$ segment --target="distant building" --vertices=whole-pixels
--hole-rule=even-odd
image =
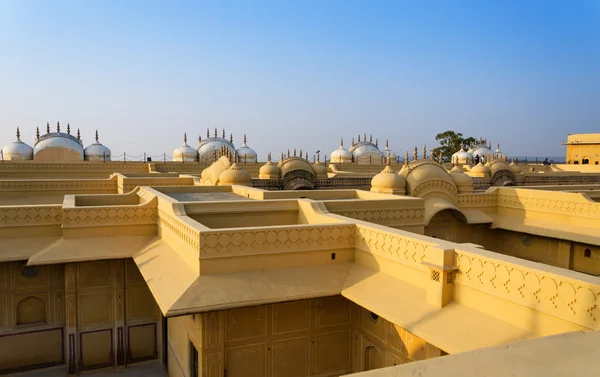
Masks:
[[[567,146],[566,155],[566,164],[591,164],[598,165],[600,160],[600,133],[595,133],[593,134],[572,134],[568,135],[568,141],[560,143]]]

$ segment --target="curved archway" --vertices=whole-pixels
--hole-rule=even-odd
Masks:
[[[464,234],[464,229],[468,224],[465,216],[458,210],[451,208],[445,208],[435,213],[430,219],[425,228],[425,235],[453,242],[463,242],[462,238],[468,235]]]
[[[17,303],[16,310],[16,319],[17,325],[22,325],[38,323],[46,323],[46,306],[44,301],[40,298],[33,296],[29,296],[22,300]]]
[[[383,357],[381,355],[378,351],[376,347],[372,346],[367,346],[364,350],[364,361],[363,370],[366,371],[382,368],[384,367]]]
[[[298,169],[287,172],[283,177],[283,186],[284,190],[314,190],[315,186],[315,179],[314,174],[310,173],[305,170]]]

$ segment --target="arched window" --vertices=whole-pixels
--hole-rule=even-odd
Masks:
[[[591,249],[587,248],[584,251],[584,257],[589,258],[591,258]]]
[[[16,309],[16,319],[17,325],[22,325],[40,323],[46,323],[46,306],[44,300],[34,296],[30,296],[18,302]]]
[[[367,346],[364,350],[364,366],[363,370],[366,371],[382,368],[384,367],[384,364],[382,356],[374,346]]]

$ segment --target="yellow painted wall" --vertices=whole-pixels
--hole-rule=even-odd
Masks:
[[[600,142],[600,134],[573,134],[568,136],[568,142],[572,143],[576,142],[580,142],[583,144],[567,144],[566,159],[567,164],[584,164],[583,159],[588,159],[590,165],[596,165],[600,164],[600,144],[585,144],[586,142],[591,143],[596,143]]]

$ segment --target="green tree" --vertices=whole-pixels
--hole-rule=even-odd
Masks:
[[[476,139],[472,137],[463,137],[464,134],[450,130],[437,134],[435,139],[439,142],[440,146],[434,149],[434,156],[437,161],[441,152],[443,160],[447,162],[451,160],[452,155],[459,150],[465,145],[476,142]]]

